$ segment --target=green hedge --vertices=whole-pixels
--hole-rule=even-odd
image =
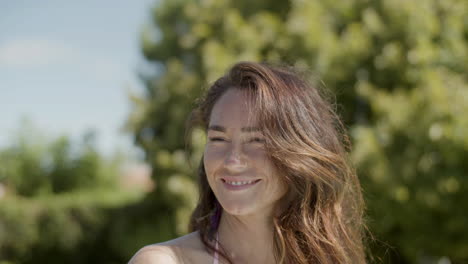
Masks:
[[[142,200],[142,193],[120,191],[116,189],[102,190],[102,189],[95,190],[74,192],[61,195],[47,196],[33,198],[7,197],[0,201],[0,261],[7,263],[122,263],[128,260],[128,254],[120,254],[126,250],[118,247],[119,243],[109,242],[110,233],[115,232],[116,224],[116,216],[122,215],[133,204]]]

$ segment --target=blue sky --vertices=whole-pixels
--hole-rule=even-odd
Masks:
[[[131,142],[131,136],[121,133],[121,128],[131,108],[127,95],[129,90],[139,93],[143,90],[136,76],[136,70],[144,61],[140,52],[139,35],[143,27],[150,19],[150,7],[154,5],[155,0],[134,0],[130,1],[114,0],[82,0],[78,1],[56,0],[27,1],[19,0],[12,1],[0,0],[0,147],[6,146],[17,129],[22,118],[27,116],[40,129],[52,137],[64,134],[69,135],[77,141],[87,129],[94,129],[97,133],[98,147],[102,153],[112,153],[116,148],[127,150],[132,153],[138,152]]]

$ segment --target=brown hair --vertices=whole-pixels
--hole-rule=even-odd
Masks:
[[[200,126],[206,131],[214,104],[229,89],[239,89],[247,92],[252,103],[254,113],[257,115],[258,125],[265,137],[267,151],[273,163],[278,169],[283,181],[289,186],[287,209],[274,216],[274,239],[275,257],[278,263],[318,263],[322,264],[351,263],[365,263],[363,240],[364,223],[363,216],[364,204],[358,179],[346,156],[351,146],[344,127],[334,109],[334,104],[329,102],[321,91],[303,74],[291,67],[279,67],[264,63],[242,62],[236,64],[222,77],[215,82],[198,102],[197,108],[193,110],[189,118],[188,132],[196,126]],[[202,242],[211,254],[215,249],[209,241],[214,240],[212,228],[218,202],[208,183],[202,158],[198,171],[200,196],[197,206],[191,216],[189,227],[191,232],[198,230]],[[222,249],[219,253],[230,263],[232,262]]]

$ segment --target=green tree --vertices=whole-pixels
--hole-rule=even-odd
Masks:
[[[81,142],[73,142],[65,136],[50,139],[30,121],[24,120],[11,138],[10,144],[0,150],[0,185],[2,189],[0,195],[0,262],[13,263],[121,263],[128,260],[128,254],[123,256],[120,251],[109,242],[114,221],[129,204],[133,204],[140,200],[142,194],[120,188],[118,179],[120,166],[128,158],[118,151],[110,157],[105,157],[97,152],[94,132],[85,133]]]
[[[125,158],[117,152],[113,157],[105,158],[95,149],[94,132],[88,132],[83,137],[82,142],[73,142],[66,136],[61,136],[54,139],[47,138],[31,121],[23,120],[18,129],[18,133],[13,136],[10,144],[0,151],[0,182],[17,195],[27,197],[33,197],[41,195],[56,194],[92,188],[116,188],[119,163]]]
[[[467,217],[466,193],[467,183],[466,167],[468,123],[467,111],[468,33],[468,3],[463,0],[388,0],[310,1],[298,0],[282,1],[208,0],[204,1],[170,0],[160,2],[152,10],[152,23],[145,28],[141,37],[143,54],[156,68],[154,74],[141,76],[147,85],[143,96],[133,95],[134,109],[126,125],[135,134],[135,141],[145,152],[147,161],[152,165],[157,187],[139,214],[144,216],[146,211],[160,210],[157,218],[152,218],[154,229],[144,241],[165,240],[184,232],[188,214],[196,198],[193,186],[193,170],[190,166],[196,166],[203,146],[203,134],[198,130],[188,136],[195,139],[193,146],[187,146],[188,159],[184,159],[184,122],[195,100],[204,89],[234,63],[241,60],[283,62],[309,68],[337,95],[338,109],[350,131],[355,145],[351,156],[357,165],[367,200],[370,227],[377,239],[391,245],[392,249],[384,257],[385,247],[382,243],[370,242],[374,255],[385,262],[396,263],[416,263],[424,260],[435,261],[442,256],[448,256],[455,263],[468,258],[468,231],[462,226]]]

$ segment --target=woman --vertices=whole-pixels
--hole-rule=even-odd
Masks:
[[[229,72],[214,83],[191,115],[190,129],[199,124],[206,130],[208,139],[198,173],[199,178],[200,198],[190,222],[190,234],[170,241],[144,247],[131,259],[130,264],[169,263],[318,263],[324,264],[347,263],[365,263],[365,255],[362,240],[364,225],[362,220],[363,202],[358,179],[346,158],[349,142],[342,125],[331,104],[325,100],[319,90],[293,69],[249,62],[242,62],[233,66]]]

